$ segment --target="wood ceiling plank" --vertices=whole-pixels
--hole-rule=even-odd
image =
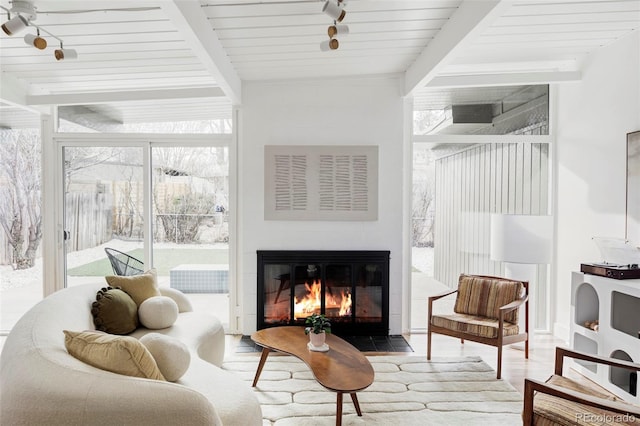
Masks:
[[[293,16],[317,13],[322,13],[322,2],[317,1],[282,3],[282,4],[259,1],[247,2],[236,2],[232,4],[216,1],[203,2],[203,8],[207,16],[220,18],[233,17],[262,16]],[[417,10],[432,10],[445,9],[452,13],[454,9],[458,7],[461,2],[460,0],[443,1],[405,0],[395,0],[391,2],[387,0],[369,0],[365,1],[350,1],[345,8],[348,12],[378,12],[392,10],[406,11]]]
[[[165,42],[161,44],[155,43],[137,43],[113,45],[103,45],[98,49],[85,49],[82,47],[90,47],[94,45],[78,44],[73,45],[77,49],[83,49],[82,59],[90,58],[107,54],[116,54],[121,53],[125,55],[145,52],[151,55],[162,55],[163,52],[180,52],[184,55],[189,55],[194,56],[184,41],[176,41],[172,42]],[[41,57],[42,55],[53,54],[48,50],[43,52],[23,44],[12,47],[7,47],[2,44],[2,58],[4,59],[16,56],[28,56]]]
[[[266,55],[292,54],[311,55],[324,55],[336,52],[321,52],[319,48],[319,44],[317,40],[314,40],[294,45],[276,45],[255,47],[229,48],[227,50],[233,58],[234,63],[242,62],[245,58],[260,58]],[[340,39],[340,52],[346,54],[362,49],[374,50],[385,49],[394,49],[415,48],[415,53],[419,53],[425,45],[424,40],[392,40],[370,41],[356,41],[349,38]]]
[[[70,61],[66,61],[50,64],[43,64],[37,69],[31,69],[21,64],[12,65],[3,63],[3,72],[19,72],[21,76],[41,73],[42,72],[60,72],[71,73],[86,70],[93,72],[99,71],[103,74],[116,73],[126,70],[130,72],[138,71],[145,72],[150,70],[175,71],[191,71],[204,69],[201,64],[195,62],[180,64],[168,64],[162,60],[141,60],[139,61],[126,61],[126,64],[118,61],[97,61],[89,63],[75,63]]]
[[[422,47],[410,47],[398,48],[391,46],[391,47],[376,49],[369,52],[364,52],[360,49],[351,51],[344,50],[339,53],[335,52],[299,53],[300,52],[288,53],[289,52],[266,54],[259,54],[234,58],[234,66],[241,67],[245,64],[250,63],[254,63],[265,67],[285,61],[290,61],[294,62],[298,61],[308,63],[309,60],[314,60],[318,62],[325,62],[329,60],[347,60],[356,62],[376,58],[387,58],[388,61],[393,61],[394,57],[399,57],[403,58],[409,55],[417,56],[422,51]]]
[[[581,23],[624,22],[636,22],[638,25],[638,12],[623,12],[609,11],[611,12],[589,13],[580,13],[549,15],[536,15],[514,16],[502,16],[496,23],[496,25],[509,25],[513,26],[520,25],[563,25],[577,23]]]
[[[596,33],[604,31],[631,31],[638,27],[638,21],[629,20],[631,21],[585,23],[553,24],[543,24],[534,26],[528,25],[494,25],[485,31],[484,35],[501,34],[516,34],[520,33],[531,34],[538,34],[553,33],[562,34],[576,32],[585,32]]]
[[[258,29],[257,28],[237,29],[219,30],[215,32],[223,43],[228,39],[256,39],[268,37],[294,37],[302,35],[311,35],[316,34],[323,38],[326,34],[327,26],[325,24],[311,27],[307,26],[280,28],[274,27]],[[350,34],[373,34],[402,32],[407,31],[438,31],[446,24],[447,20],[439,20],[435,21],[419,21],[387,22],[383,24],[371,22],[367,23],[349,24]]]
[[[505,16],[540,15],[547,15],[551,14],[562,15],[570,15],[584,13],[599,13],[622,12],[635,11],[640,13],[640,3],[636,0],[617,0],[615,1],[575,1],[570,3],[562,2],[554,2],[549,4],[545,4],[541,2],[524,4],[515,4],[513,8],[505,13]]]
[[[232,49],[241,48],[249,48],[266,46],[291,45],[310,43],[318,43],[320,39],[324,39],[325,35],[320,35],[314,33],[310,35],[298,35],[294,37],[287,36],[283,37],[266,37],[255,39],[227,39],[222,42],[228,52],[232,53]],[[352,33],[344,37],[345,42],[348,40],[355,41],[366,40],[371,41],[394,40],[421,40],[425,43],[436,35],[438,31],[432,30],[424,31],[384,32],[364,34],[360,33]]]
[[[87,46],[95,51],[99,51],[101,45],[108,45],[127,44],[148,42],[162,44],[168,42],[184,42],[184,40],[177,31],[165,32],[149,33],[144,33],[135,35],[129,34],[117,34],[96,36],[91,34],[74,36],[55,35],[63,39],[65,46],[69,47],[80,45]],[[2,38],[2,47],[19,47],[27,49],[33,49],[26,45],[21,37]],[[51,47],[57,46],[58,42],[54,39],[45,35],[44,37],[48,42]]]
[[[589,31],[565,33],[524,33],[504,35],[482,35],[474,42],[477,44],[500,43],[507,41],[512,42],[551,41],[562,42],[566,40],[608,40],[620,38],[628,32],[624,30],[609,30],[607,31],[595,32]]]
[[[234,18],[220,18],[208,19],[215,30],[231,29],[240,28],[244,29],[318,25],[331,25],[333,20],[319,11],[320,12],[312,15],[304,15],[298,16],[293,19],[288,16],[262,17],[262,16]],[[425,21],[446,21],[455,9],[448,10],[436,9],[438,10],[417,9],[404,11],[392,10],[377,12],[359,12],[347,13],[343,23],[349,25],[363,23],[375,23],[382,27],[388,22]]]

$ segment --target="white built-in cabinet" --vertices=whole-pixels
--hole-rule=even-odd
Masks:
[[[640,363],[640,280],[617,280],[573,271],[571,286],[571,307],[570,342],[572,348],[585,352]],[[572,365],[575,370],[622,398],[630,402],[640,402],[640,390],[637,376],[624,369],[575,360]],[[595,331],[586,327],[584,323],[599,321],[599,329]]]

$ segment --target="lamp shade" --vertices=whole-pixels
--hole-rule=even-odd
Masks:
[[[513,263],[534,264],[551,264],[551,250],[553,227],[552,216],[526,215],[491,214],[490,258],[493,260]]]

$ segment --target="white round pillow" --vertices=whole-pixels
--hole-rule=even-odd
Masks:
[[[177,319],[178,315],[178,305],[172,298],[165,296],[154,296],[145,300],[139,305],[138,312],[139,322],[145,327],[149,329],[160,329],[169,327],[173,325]]]
[[[155,360],[158,368],[167,381],[175,382],[185,374],[190,364],[190,353],[187,346],[177,338],[157,333],[148,333],[140,338],[139,342],[144,345],[151,354]]]

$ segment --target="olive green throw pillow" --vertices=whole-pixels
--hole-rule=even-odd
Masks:
[[[129,294],[136,304],[138,308],[143,301],[151,297],[161,295],[157,284],[156,269],[152,269],[142,274],[131,276],[106,276],[105,278],[108,284],[112,287],[119,287],[124,291]]]
[[[128,336],[119,336],[93,331],[76,332],[64,330],[65,338],[65,345],[69,354],[81,361],[98,368],[122,375],[160,380],[165,380],[150,352],[135,338]]]
[[[96,296],[96,300],[92,305],[91,311],[96,329],[107,333],[123,335],[130,333],[139,326],[138,308],[134,300],[125,292],[120,289],[109,287],[100,289]]]

